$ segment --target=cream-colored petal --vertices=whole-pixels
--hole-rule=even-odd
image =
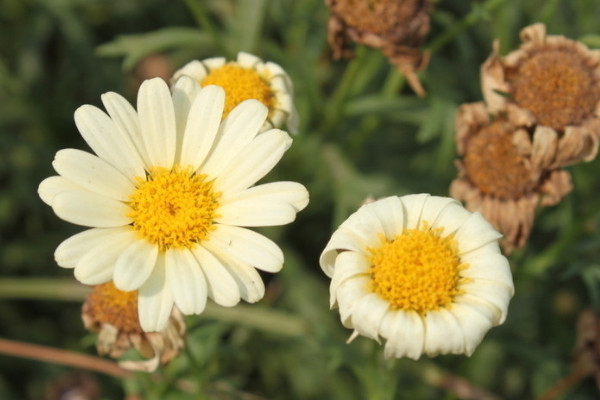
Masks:
[[[285,152],[290,146],[292,141],[288,134],[283,131],[274,129],[263,133],[258,136],[239,153],[236,158],[215,180],[215,187],[224,192],[232,191],[235,192],[248,188],[254,184],[271,170],[279,161]]]
[[[190,109],[193,102],[201,89],[200,85],[192,78],[188,76],[183,76],[177,79],[171,89],[173,105],[175,113],[176,137],[176,147],[175,162],[180,165],[187,165],[186,163],[181,161],[181,157],[184,135],[190,114]]]
[[[226,59],[223,57],[212,57],[214,58],[210,58],[202,60],[202,62],[205,67],[209,72],[226,64]]]
[[[106,161],[94,155],[80,150],[72,149],[65,149],[57,152],[52,165],[59,174],[77,185],[88,190],[116,200],[128,201],[130,195],[135,191],[135,187],[130,179],[126,177],[118,170],[111,165]]]
[[[406,229],[411,229],[420,228],[419,223],[420,225],[421,219],[422,211],[428,198],[431,196],[425,193],[420,194],[408,195],[400,197],[405,209],[406,219],[404,223]]]
[[[387,339],[384,350],[384,354],[385,358],[396,358],[407,357],[415,360],[419,359],[423,352],[425,336],[425,327],[422,319],[416,312],[412,311],[395,310],[387,313],[384,317],[381,323],[380,335]]]
[[[262,60],[258,57],[252,54],[244,52],[239,52],[237,56],[237,62],[241,67],[249,69],[254,69],[258,64],[262,64]]]
[[[460,204],[450,203],[442,210],[435,221],[432,225],[432,229],[440,228],[444,228],[443,233],[444,236],[450,235],[454,233],[462,226],[472,213],[468,211]]]
[[[205,277],[197,260],[188,249],[169,249],[165,255],[165,259],[167,279],[172,293],[174,302],[181,312],[186,315],[202,313],[206,305],[207,297],[207,286]]]
[[[488,322],[490,326],[494,326],[498,325],[502,317],[502,310],[490,303],[478,297],[466,293],[455,297],[453,301],[453,305],[458,305],[472,309],[479,314],[485,318]]]
[[[455,316],[446,309],[443,308],[438,310],[428,312],[424,317],[425,329],[425,335],[424,352],[429,356],[435,356],[441,354],[460,354],[465,352],[465,339],[461,328]]]
[[[129,245],[120,255],[115,264],[115,268],[113,278],[114,283],[117,288],[122,291],[130,291],[139,289],[147,280],[155,266],[159,251],[158,246],[143,239],[138,239]]]
[[[197,260],[203,271],[208,283],[208,296],[218,304],[227,307],[232,307],[239,303],[240,299],[240,291],[236,282],[221,261],[200,245],[190,249]]]
[[[101,96],[102,101],[110,117],[123,136],[129,139],[125,141],[130,143],[138,154],[131,154],[131,158],[137,163],[141,163],[146,168],[150,167],[149,159],[144,146],[138,115],[134,108],[125,98],[118,94],[113,92],[108,92]],[[144,167],[138,169],[138,173],[143,171]],[[134,175],[137,176],[144,176],[142,175]]]
[[[117,235],[124,230],[129,230],[129,228],[93,228],[76,234],[63,241],[55,250],[54,255],[56,262],[60,267],[67,268],[75,268],[81,257],[93,248],[107,240],[112,236]]]
[[[221,225],[217,225],[216,229],[210,233],[210,242],[241,261],[261,270],[274,273],[280,271],[283,265],[284,256],[282,251],[274,242],[262,235],[250,230],[234,226]]]
[[[90,192],[76,191],[58,193],[54,198],[52,206],[55,213],[61,218],[66,221],[79,225],[91,227],[115,227],[127,225],[131,222],[131,218],[127,217],[130,208],[125,204],[119,201]]]
[[[332,277],[334,274],[334,268],[339,252],[346,250],[359,253],[364,252],[367,247],[367,245],[362,238],[355,235],[355,232],[343,227],[339,227],[333,234],[330,240],[321,254],[319,262],[321,267],[327,276]]]
[[[438,217],[449,205],[454,204],[460,206],[460,204],[457,200],[447,197],[433,196],[429,196],[426,200],[421,213],[421,222],[426,222],[431,226],[434,224]]]
[[[119,128],[111,119],[108,115],[96,107],[89,105],[83,105],[76,110],[74,115],[75,123],[83,138],[97,155],[119,170],[127,177],[131,179],[137,176],[144,176],[144,165],[140,156],[131,141],[127,140]]]
[[[198,169],[209,153],[213,146],[221,121],[225,98],[225,92],[220,86],[209,85],[201,90],[190,107],[189,115],[183,136],[183,140],[180,161],[181,165],[191,166],[192,170]]]
[[[40,184],[38,188],[38,194],[40,197],[47,205],[52,206],[54,198],[58,194],[63,192],[78,191],[85,191],[82,187],[61,176],[52,176],[43,180]]]
[[[509,302],[514,293],[513,287],[492,281],[480,280],[475,280],[477,281],[468,282],[461,285],[461,289],[466,293],[490,304],[501,310],[501,316],[498,322],[499,325],[504,322],[507,314]]]
[[[384,317],[389,309],[389,303],[385,301],[374,292],[363,297],[355,307],[352,313],[352,325],[357,332],[362,335],[373,339],[379,342],[380,326]]]
[[[364,277],[368,277],[370,266],[366,257],[361,253],[350,251],[342,251],[337,257],[335,261],[335,267],[330,285],[330,307],[333,308],[336,303],[336,296],[337,290],[342,283],[349,279],[360,275]]]
[[[249,227],[274,226],[285,225],[295,220],[296,214],[295,208],[290,204],[276,198],[267,198],[263,199],[246,199],[228,203],[220,206],[217,211],[218,215],[214,220],[222,224]]]
[[[138,294],[138,308],[140,324],[143,330],[147,332],[161,331],[167,326],[168,320],[173,308],[173,299],[172,294],[166,279],[165,260],[164,253],[159,253],[156,266],[150,276],[140,288]]]
[[[207,69],[202,62],[197,60],[194,60],[189,62],[181,68],[174,73],[173,79],[177,80],[182,76],[186,75],[191,77],[199,83],[205,78],[208,72]]]
[[[370,278],[362,275],[357,275],[347,279],[342,283],[338,287],[335,294],[336,297],[342,324],[346,327],[350,328],[354,328],[351,322],[352,315],[355,308],[364,297],[371,293],[369,286]]]
[[[464,353],[468,356],[472,355],[475,349],[480,343],[487,332],[492,326],[491,320],[488,316],[484,316],[474,308],[464,304],[458,304],[454,303],[451,307],[449,311],[454,315],[460,326],[464,340]]]
[[[144,145],[150,161],[153,166],[170,169],[174,164],[176,149],[176,132],[175,113],[173,103],[169,89],[165,82],[159,78],[155,78],[144,81],[140,87],[138,93],[137,105],[140,124]]]
[[[250,99],[243,102],[233,109],[221,123],[216,138],[217,139],[213,149],[201,168],[201,172],[212,178],[218,177],[221,173],[230,163],[237,164],[240,158],[239,155],[253,140],[257,135],[267,116],[268,110],[262,103],[254,99]]]
[[[309,201],[309,196],[308,192],[304,186],[295,182],[282,181],[263,184],[235,193],[229,193],[225,194],[221,197],[220,204],[227,204],[232,202],[249,199],[253,199],[261,201],[272,198],[287,202],[292,205],[297,213],[305,208]]]
[[[106,235],[101,242],[83,254],[75,266],[74,273],[76,279],[85,284],[90,285],[96,285],[104,283],[112,279],[115,263],[117,259],[122,253],[132,242],[136,240],[135,234],[129,228],[117,231],[115,230],[110,236]]]
[[[461,271],[461,276],[473,279],[482,279],[491,280],[505,285],[511,287],[513,286],[513,281],[509,263],[507,259],[503,255],[496,253],[481,254],[481,253],[472,252],[460,257],[461,262],[469,265],[469,267]]]
[[[390,196],[392,197],[385,198],[370,204],[364,209],[371,209],[376,217],[379,221],[386,239],[392,241],[404,231],[404,223],[406,218],[404,214],[405,211],[399,198],[395,196]]]
[[[455,238],[457,242],[458,246],[459,255],[472,251],[485,245],[490,242],[496,241],[502,237],[502,235],[494,229],[490,223],[486,221],[484,217],[479,213],[477,212],[470,215],[456,232]]]
[[[211,252],[214,256],[218,258],[229,273],[235,280],[239,289],[241,298],[250,303],[254,303],[260,300],[264,295],[265,288],[262,280],[256,269],[246,263],[236,259],[223,250],[219,247],[215,246],[212,243],[208,242],[207,243],[203,243],[204,247]]]
[[[338,229],[343,229],[349,231],[356,237],[363,247],[363,251],[369,247],[375,247],[381,244],[380,234],[384,234],[383,222],[378,216],[375,211],[378,206],[377,202],[361,206],[358,211],[349,216],[340,226]]]

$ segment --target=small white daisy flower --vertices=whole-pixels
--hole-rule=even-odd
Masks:
[[[136,110],[121,96],[115,93],[105,93],[101,98],[109,114],[91,105],[84,105],[75,111],[75,121],[80,133],[97,156],[80,150],[66,149],[57,152],[53,165],[59,175],[48,178],[39,185],[39,195],[60,218],[75,224],[92,228],[75,235],[60,244],[55,253],[58,266],[74,269],[75,277],[84,284],[96,285],[113,280],[118,289],[124,291],[139,290],[138,306],[141,326],[144,331],[158,331],[164,328],[174,304],[185,314],[200,314],[204,309],[207,296],[222,306],[233,306],[241,300],[256,302],[264,296],[264,285],[256,268],[270,272],[279,272],[283,263],[283,253],[273,241],[244,227],[283,225],[292,222],[308,202],[308,193],[302,184],[291,182],[276,182],[252,186],[273,168],[291,144],[289,134],[277,129],[259,133],[268,112],[267,108],[256,100],[248,100],[237,107],[222,121],[225,92],[215,85],[200,89],[191,78],[183,77],[175,83],[171,94],[166,83],[159,79],[146,80],[140,87]]]
[[[282,127],[284,122],[291,133],[297,133],[298,127],[298,114],[293,103],[293,85],[289,76],[279,65],[272,62],[264,62],[259,58],[249,53],[239,52],[236,61],[227,62],[225,58],[219,57],[206,59],[201,61],[195,60],[188,63],[174,74],[174,80],[184,75],[192,77],[200,86],[215,85],[223,87],[226,93],[225,106],[223,113],[224,117],[239,104],[243,101],[249,99],[256,99],[268,107],[269,111],[267,119],[264,124],[262,130]]]
[[[343,325],[354,330],[351,339],[358,334],[377,340],[382,336],[385,340],[385,357],[390,358],[408,357],[416,360],[424,353],[430,356],[449,353],[471,355],[487,331],[505,320],[509,301],[514,292],[511,271],[507,260],[500,252],[497,240],[501,237],[479,213],[471,213],[463,208],[461,204],[450,198],[420,194],[398,197],[389,197],[364,205],[352,215],[335,231],[320,258],[321,269],[332,279],[330,287],[331,307],[338,307]]]

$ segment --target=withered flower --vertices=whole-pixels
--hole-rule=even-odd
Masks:
[[[379,49],[391,61],[406,78],[411,87],[419,96],[423,96],[425,92],[415,72],[425,69],[429,62],[429,54],[422,52],[420,48],[430,28],[430,14],[433,8],[431,0],[325,0],[331,12],[328,24],[328,41],[332,49],[334,58],[349,57],[352,53],[345,47],[347,40]]]
[[[123,368],[150,372],[155,370],[159,364],[166,364],[180,352],[184,345],[184,337],[186,329],[182,315],[175,306],[164,330],[153,332],[144,332],[140,326],[138,314],[138,291],[123,292],[117,289],[111,281],[94,287],[84,303],[82,311],[82,318],[86,329],[98,333],[97,342],[97,349],[99,354],[117,358],[133,347],[148,360],[140,361],[120,361],[119,365]]]
[[[600,132],[600,51],[588,49],[585,45],[562,36],[547,35],[544,24],[539,23],[523,28],[520,35],[523,42],[519,48],[503,57],[498,56],[499,43],[495,40],[493,52],[482,66],[481,81],[484,98],[492,114],[505,113],[513,125],[524,125],[534,130],[533,137],[534,147],[545,147],[550,167],[559,167],[581,161],[589,161],[597,155]]]
[[[507,254],[526,243],[534,221],[534,212],[537,206],[548,206],[557,204],[572,188],[570,173],[553,167],[554,158],[548,156],[548,151],[532,139],[526,127],[516,125],[503,115],[491,120],[483,102],[462,105],[459,109],[456,121],[456,137],[458,154],[463,158],[456,161],[460,176],[451,183],[450,196],[465,202],[468,210],[481,212],[488,221],[505,236],[501,242]]]

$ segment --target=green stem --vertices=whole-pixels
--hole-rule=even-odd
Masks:
[[[71,279],[41,278],[2,278],[0,281],[0,298],[7,299],[22,299],[45,300],[74,301],[83,301],[88,293],[90,292],[90,288]]]

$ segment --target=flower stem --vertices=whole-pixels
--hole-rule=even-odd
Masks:
[[[550,400],[555,398],[576,384],[587,375],[579,369],[573,369],[568,375],[559,381],[553,386],[544,392],[537,400]]]
[[[87,286],[83,285],[72,279],[40,278],[2,278],[0,281],[0,298],[17,299],[54,300],[65,301],[83,301],[91,289]]]

